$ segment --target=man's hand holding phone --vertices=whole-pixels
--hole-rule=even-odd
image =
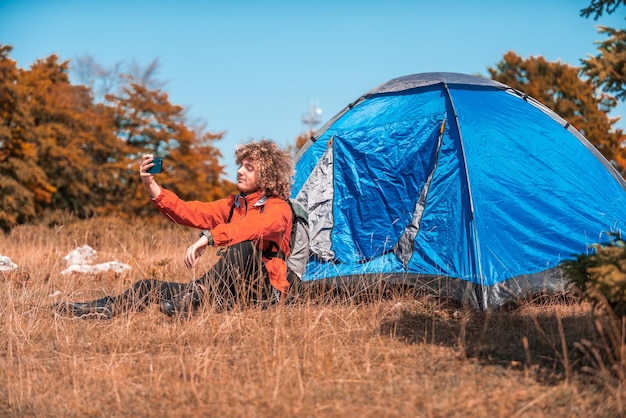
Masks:
[[[157,198],[161,193],[161,188],[154,179],[154,175],[162,172],[163,157],[154,158],[152,154],[144,154],[141,159],[139,172],[144,186],[149,193],[152,199]]]

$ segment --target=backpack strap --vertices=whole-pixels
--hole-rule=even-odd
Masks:
[[[234,213],[235,207],[239,207],[241,204],[241,200],[243,199],[245,203],[247,210],[247,200],[240,195],[241,194],[237,194],[234,198],[233,205],[231,206],[229,214],[226,223],[230,223],[232,219],[232,217]]]
[[[230,210],[226,223],[230,223],[233,215],[234,214],[235,204],[233,204],[230,209]]]

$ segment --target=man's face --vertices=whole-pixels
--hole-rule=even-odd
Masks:
[[[240,168],[237,171],[237,186],[238,190],[242,193],[249,193],[254,192],[258,190],[257,177],[258,179],[258,166],[257,162],[247,159],[242,160]]]

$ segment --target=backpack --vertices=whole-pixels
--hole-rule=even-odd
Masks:
[[[279,255],[285,259],[287,267],[287,279],[292,286],[297,287],[297,283],[299,283],[305,271],[306,265],[309,259],[309,233],[308,214],[301,204],[294,199],[290,198],[287,201],[291,209],[292,215],[292,224],[290,240],[290,256],[285,258],[280,250]],[[232,205],[227,222],[228,224],[231,220],[234,212],[235,205]]]

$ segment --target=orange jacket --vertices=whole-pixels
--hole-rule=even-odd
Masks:
[[[246,241],[253,241],[260,250],[267,250],[276,251],[272,243],[278,244],[282,252],[288,257],[290,250],[289,246],[292,223],[291,209],[286,201],[278,197],[265,198],[260,191],[245,196],[239,195],[234,195],[213,202],[183,201],[174,193],[162,188],[160,195],[153,199],[153,203],[160,212],[175,223],[200,229],[209,229],[213,237],[215,246],[227,246]],[[263,261],[267,270],[271,285],[285,295],[289,289],[289,283],[287,279],[287,268],[284,260],[278,257],[267,258],[263,256]],[[233,204],[235,208],[230,223],[228,219]]]

